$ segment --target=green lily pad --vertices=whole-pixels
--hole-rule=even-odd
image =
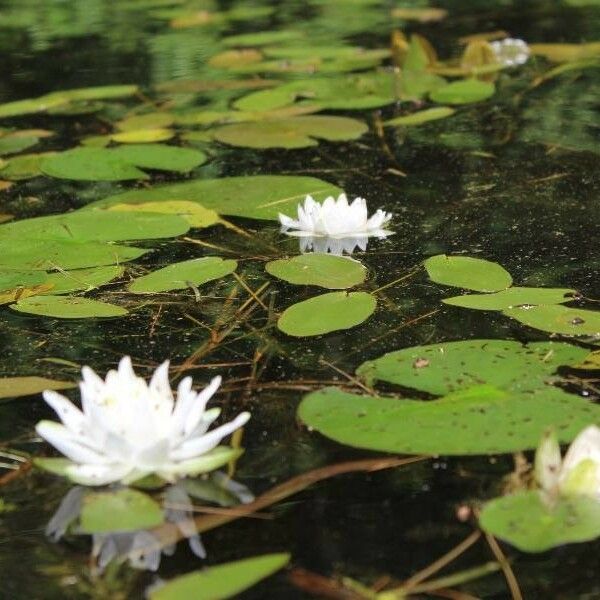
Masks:
[[[383,123],[384,126],[409,126],[420,125],[427,122],[440,119],[446,118],[452,115],[457,111],[449,107],[440,106],[423,110],[410,114],[401,116],[388,120]]]
[[[241,123],[222,126],[213,131],[213,135],[216,140],[230,145],[262,149],[278,147],[285,148],[300,148],[318,145],[315,138],[333,141],[353,140],[359,138],[369,130],[363,122],[345,117],[323,116],[301,116],[293,118]]]
[[[495,91],[495,87],[493,83],[484,81],[477,79],[466,79],[468,80],[455,81],[435,90],[430,93],[430,98],[437,103],[454,105],[480,102],[491,97]]]
[[[183,200],[161,201],[138,204],[118,204],[110,206],[107,210],[126,212],[143,212],[165,214],[175,214],[186,220],[192,228],[205,228],[222,222],[215,210],[208,209],[197,203]]]
[[[125,218],[116,211],[81,211],[22,220],[0,225],[0,240],[10,239],[63,240],[75,242],[103,242],[168,238],[186,233],[191,225],[183,218],[174,214],[168,215],[135,212],[130,214]]]
[[[131,144],[114,148],[79,147],[49,156],[42,160],[40,167],[43,173],[58,178],[91,181],[115,181],[131,179],[143,179],[149,177],[137,167],[186,173],[206,161],[206,155],[198,150],[160,144]]]
[[[376,307],[376,300],[371,294],[364,292],[332,292],[311,298],[288,307],[281,315],[277,323],[278,328],[286,334],[297,337],[303,337],[319,335],[345,329],[349,329],[360,324],[370,317]]]
[[[537,490],[528,490],[497,498],[487,503],[483,508],[479,519],[481,527],[486,531],[525,552],[542,552],[563,544],[593,540],[600,536],[600,502],[587,496],[576,496],[560,498],[550,504],[545,502]]]
[[[450,305],[480,310],[503,310],[515,307],[566,303],[573,300],[573,296],[576,292],[572,289],[556,288],[542,288],[513,287],[495,293],[471,295],[462,295],[444,299],[443,302]]]
[[[89,492],[84,496],[80,513],[79,532],[88,534],[124,531],[132,531],[154,527],[161,524],[164,520],[163,511],[159,504],[146,494],[140,491],[128,488],[111,491]]]
[[[43,272],[37,271],[18,270],[16,271],[6,271],[0,272],[0,292],[8,290],[12,290],[18,287],[31,287],[46,283],[47,276]]]
[[[182,183],[170,184],[143,190],[134,190],[115,195],[90,204],[89,207],[106,207],[118,204],[136,204],[150,202],[162,202],[166,200],[183,200],[200,203],[204,208],[213,209],[223,215],[231,215],[257,219],[278,220],[279,212],[295,212],[298,204],[303,202],[308,193],[318,201],[322,201],[328,196],[337,196],[343,191],[334,185],[312,177],[279,176],[259,175],[257,176],[227,177],[219,179],[198,179]]]
[[[457,256],[437,255],[427,259],[424,264],[430,279],[437,283],[469,289],[482,292],[496,292],[509,287],[512,283],[512,277],[506,270],[497,263],[477,258]]]
[[[76,387],[76,383],[68,381],[55,380],[36,376],[21,376],[19,377],[8,377],[0,378],[0,399],[13,398],[38,394],[46,390],[62,390]]]
[[[51,270],[66,270],[117,264],[137,258],[147,253],[147,249],[95,242],[82,243],[64,240],[42,240],[27,238],[16,238],[8,237],[4,239],[0,238],[0,269],[22,269],[46,271]]]
[[[366,268],[357,261],[343,257],[317,253],[315,254],[305,254],[286,259],[271,261],[265,265],[265,270],[270,274],[287,282],[298,285],[313,285],[331,289],[346,289],[363,283],[366,276]]]
[[[214,566],[204,570],[192,572],[178,577],[155,590],[150,593],[150,600],[223,600],[237,596],[241,592],[285,566],[290,561],[290,555],[285,553],[278,553],[259,556]]]
[[[131,293],[155,293],[187,288],[191,286],[198,286],[213,280],[222,278],[234,272],[237,267],[237,261],[215,257],[204,257],[175,263],[136,279],[127,287]]]
[[[252,47],[294,41],[303,38],[302,32],[289,30],[282,30],[280,31],[266,31],[228,36],[222,39],[223,44],[228,47],[241,46]]]
[[[540,389],[560,365],[578,364],[587,354],[585,350],[565,343],[555,342],[544,342],[532,343],[525,346],[517,342],[505,340],[467,340],[412,347],[388,353],[374,360],[366,361],[357,369],[356,374],[371,385],[378,380],[435,394],[445,394],[484,383],[512,392]]]
[[[2,178],[12,181],[18,181],[32,178],[43,174],[40,168],[42,160],[54,154],[52,151],[47,153],[27,154],[12,157],[8,160],[6,165],[0,168],[0,174]]]
[[[460,390],[437,400],[426,401],[355,395],[330,387],[310,394],[303,399],[298,410],[298,416],[307,426],[336,441],[349,446],[387,452],[406,454],[460,455],[491,454],[513,452],[536,447],[543,432],[551,426],[556,430],[561,441],[570,442],[589,422],[600,422],[600,407],[556,389],[549,388],[545,392],[518,394],[483,385]]]
[[[81,291],[88,292],[121,276],[124,272],[124,267],[119,265],[109,265],[98,267],[66,271],[64,270],[51,273],[46,276],[45,283],[53,286],[46,294],[54,295],[64,294]]]
[[[128,311],[121,307],[87,298],[79,297],[53,296],[49,295],[47,296],[30,296],[11,305],[10,308],[18,312],[42,316],[69,319],[101,317],[117,317],[127,315]]]
[[[600,336],[600,311],[594,311],[567,307],[560,305],[542,305],[529,308],[511,308],[503,311],[503,314],[533,328],[549,332],[575,336],[585,335],[594,336]]]

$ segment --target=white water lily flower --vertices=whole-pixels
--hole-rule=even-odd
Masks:
[[[338,238],[357,237],[363,238],[373,236],[384,237],[392,233],[383,228],[391,219],[392,215],[379,209],[369,218],[365,199],[358,197],[349,204],[346,195],[341,193],[336,201],[331,195],[322,204],[315,201],[312,196],[307,195],[304,204],[298,205],[298,219],[296,220],[280,213],[279,218],[284,232],[293,236],[301,236]]]
[[[526,42],[520,39],[508,38],[505,39],[491,42],[490,45],[498,62],[506,66],[516,66],[526,63],[530,55],[530,49]]]
[[[82,409],[78,409],[65,397],[53,391],[44,391],[44,398],[61,419],[62,424],[51,421],[42,421],[35,426],[37,433],[67,457],[71,462],[62,470],[71,480],[84,485],[103,485],[118,481],[129,483],[151,474],[158,475],[169,482],[181,477],[210,471],[224,465],[231,457],[231,450],[218,446],[221,440],[246,423],[251,415],[244,411],[233,420],[209,432],[208,428],[219,416],[220,408],[205,409],[207,403],[221,383],[221,377],[215,377],[205,389],[198,393],[192,391],[192,377],[185,377],[178,386],[176,403],[169,382],[167,360],[156,370],[149,384],[135,374],[129,357],[123,357],[117,370],[109,371],[104,382],[90,367],[82,367],[83,380],[80,384]]]
[[[535,465],[535,473],[536,479],[543,490],[552,496],[561,495],[565,496],[574,495],[583,495],[592,497],[600,501],[600,428],[595,425],[591,425],[582,430],[573,441],[566,453],[564,459],[561,458],[560,450],[556,436],[552,433],[546,434],[536,452]]]

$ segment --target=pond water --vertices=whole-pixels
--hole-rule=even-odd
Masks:
[[[86,257],[62,264],[64,247],[40,246],[48,273],[115,263],[125,267],[91,291],[80,287],[71,293],[127,309],[124,317],[59,318],[27,309],[26,295],[40,299],[48,292],[24,281],[3,287],[0,325],[1,377],[39,376],[75,383],[84,364],[103,375],[126,354],[144,378],[168,357],[174,381],[191,374],[199,387],[219,373],[225,381],[214,401],[228,420],[244,409],[253,414],[240,439],[245,452],[235,465],[234,479],[258,496],[292,478],[327,465],[393,456],[384,451],[430,456],[405,465],[328,477],[258,511],[202,533],[207,558],[198,558],[183,540],[155,572],[115,563],[102,570],[90,556],[91,537],[71,530],[54,542],[45,527],[73,484],[30,465],[31,457],[56,456],[32,429],[38,420],[54,417],[39,395],[0,393],[0,598],[142,598],[151,585],[201,568],[268,553],[291,553],[290,565],[242,594],[244,598],[375,598],[375,591],[398,586],[477,531],[476,509],[504,492],[514,466],[513,449],[531,462],[537,442],[504,443],[521,432],[506,429],[501,417],[485,432],[469,421],[454,430],[442,412],[448,442],[439,448],[406,417],[407,445],[341,438],[333,416],[327,424],[296,410],[305,396],[329,386],[357,395],[378,391],[400,402],[407,398],[423,403],[463,388],[463,380],[502,387],[501,377],[521,368],[520,381],[539,379],[534,392],[591,406],[598,394],[597,371],[569,370],[598,345],[598,318],[574,310],[595,311],[600,293],[598,281],[598,47],[591,44],[600,36],[600,4],[591,0],[437,2],[435,11],[422,1],[332,0],[286,1],[120,0],[4,0],[0,2],[0,43],[3,65],[0,92],[0,217],[1,275],[25,270],[8,248],[22,256],[47,235],[31,221],[9,231],[12,222],[73,211],[121,193],[187,181],[259,176],[313,177],[321,181],[291,182],[274,189],[269,180],[238,180],[233,189],[165,191],[156,196],[123,197],[112,202],[128,205],[123,227],[136,216],[128,202],[193,201],[217,212],[226,223],[144,238],[134,246],[150,251],[135,259],[85,263]],[[366,268],[366,280],[351,287],[376,299],[377,310],[347,330],[327,322],[324,335],[288,335],[276,327],[279,315],[289,306],[335,289],[289,283],[264,271],[266,263],[300,254],[299,239],[281,233],[275,208],[265,207],[260,194],[291,216],[308,191],[318,195],[330,185],[393,214],[391,235],[351,254]],[[458,341],[492,340],[568,344],[574,356],[539,373],[515,361],[484,366],[484,356],[441,376],[441,389],[406,377],[362,377],[356,368],[391,351]],[[532,322],[508,309],[478,310],[441,303],[446,297],[506,289],[449,284],[422,267],[425,260],[440,255],[486,259],[509,271],[514,286],[577,290],[568,307],[576,312]],[[597,540],[529,553],[499,541],[525,598],[600,598]],[[134,294],[127,289],[133,279],[174,263],[209,256],[237,260],[236,274],[156,294]],[[125,161],[117,168],[139,170],[132,177],[98,177],[105,149],[152,142],[196,150],[187,169],[179,156]],[[459,62],[471,35],[483,39],[520,38],[533,47],[525,65],[499,70],[471,38],[475,63]],[[505,568],[438,587],[437,598],[511,598]],[[483,536],[433,577],[460,572],[497,560],[494,543]],[[72,89],[119,85],[140,86],[131,92],[34,101],[32,107],[5,108],[8,103]],[[82,144],[99,152],[72,167],[59,154],[18,164],[19,155],[66,151]],[[443,117],[418,124],[385,125],[392,118],[442,106],[452,108]],[[134,245],[135,233],[118,237],[92,218],[84,238]],[[453,100],[432,77],[481,83],[483,87]],[[304,115],[337,116],[361,122],[318,123],[308,136],[294,120]],[[250,96],[302,83],[274,108],[272,96]],[[503,441],[477,452],[466,442],[499,434]],[[361,94],[372,99],[376,87],[392,97],[369,105],[356,103]],[[413,370],[430,367],[425,349],[410,358]],[[582,336],[567,336],[580,322],[588,322]],[[546,383],[560,366],[559,388]],[[121,131],[133,132],[129,141],[110,138]],[[360,582],[371,592],[341,580],[344,576]],[[560,436],[570,442],[582,425]],[[318,584],[306,571],[328,578]],[[27,132],[10,141],[11,129]],[[540,346],[550,356],[558,346]],[[434,61],[423,38],[435,47]],[[385,438],[385,419],[376,426]],[[151,114],[137,123],[123,120]],[[483,262],[483,275],[495,267]]]

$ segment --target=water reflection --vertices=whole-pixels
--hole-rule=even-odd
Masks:
[[[160,494],[165,522],[174,524],[188,541],[190,549],[198,558],[206,558],[206,551],[198,534],[194,520],[194,505],[192,499],[211,502],[225,507],[241,503],[248,503],[254,500],[254,496],[247,487],[231,479],[221,472],[216,472],[205,478],[194,480],[185,480],[175,485],[168,486]],[[131,567],[138,569],[156,571],[160,565],[162,554],[170,556],[175,552],[175,544],[164,546],[151,529],[127,531],[112,531],[92,534],[91,559],[97,573],[101,573],[111,561],[128,562]],[[57,542],[67,534],[81,534],[78,530],[78,521],[86,494],[90,493],[89,487],[78,486],[71,488],[46,526],[46,534],[52,541]]]
[[[318,253],[327,253],[340,256],[344,254],[350,255],[356,250],[364,252],[367,248],[370,238],[366,236],[359,236],[342,238],[314,236],[309,236],[305,237],[299,237],[299,248],[301,253],[313,252]],[[388,233],[376,236],[376,239],[384,239],[393,233]]]

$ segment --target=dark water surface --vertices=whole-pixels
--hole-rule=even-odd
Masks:
[[[368,252],[356,256],[368,267],[370,290],[401,277],[430,255],[455,252],[502,263],[519,285],[573,287],[589,298],[600,297],[597,205],[598,191],[597,69],[528,91],[529,80],[512,74],[491,101],[471,106],[454,119],[386,135],[389,153],[372,132],[355,142],[325,143],[309,149],[256,151],[211,145],[211,160],[192,173],[196,177],[266,174],[308,174],[339,185],[351,196],[364,196],[372,207],[393,211],[395,236],[369,244]],[[201,562],[182,542],[173,557],[163,557],[158,575],[164,580],[200,567],[268,552],[290,551],[293,565],[326,575],[343,574],[370,584],[386,573],[401,581],[463,540],[474,528],[456,519],[457,506],[495,496],[513,465],[511,456],[439,459],[379,473],[346,475],[323,482],[275,506],[272,519],[242,519],[202,535],[209,557]],[[351,374],[362,362],[392,350],[422,344],[473,338],[544,340],[549,337],[491,312],[459,310],[439,304],[444,293],[422,273],[378,296],[392,310],[380,311],[359,328],[306,340],[288,338],[268,325],[266,313],[259,311],[202,361],[207,367],[191,371],[199,384],[220,372],[229,391],[218,397],[229,417],[244,407],[254,415],[244,433],[245,452],[235,476],[257,494],[291,477],[326,464],[376,455],[345,448],[308,432],[296,422],[295,409],[304,392],[282,384],[304,380],[340,380],[344,377],[319,361],[324,360]],[[222,35],[295,26],[327,39],[378,47],[387,46],[391,28],[387,3],[280,1],[269,16],[210,27],[171,29],[165,21],[152,17],[152,2],[4,0],[0,4],[0,103],[76,87],[135,82],[152,95],[152,86],[172,80],[215,78],[204,66]],[[128,353],[145,376],[166,357],[180,365],[209,335],[190,319],[212,322],[220,313],[230,284],[218,283],[198,304],[191,293],[181,293],[173,304],[142,306],[125,319],[68,321],[20,315],[3,306],[0,317],[1,375],[37,374],[73,379],[77,369],[45,360],[51,357],[93,366],[100,374],[113,367],[120,356]],[[64,480],[35,471],[0,489],[0,498],[17,509],[0,514],[0,599],[139,598],[157,575],[124,568],[107,570],[99,580],[91,579],[88,562],[89,537],[68,536],[57,544],[46,539],[43,528],[70,486]],[[599,39],[600,9],[596,3],[526,2],[440,2],[450,15],[438,24],[396,23],[429,38],[443,57],[456,51],[456,39],[462,35],[502,29],[529,42],[579,42]],[[505,547],[526,598],[600,599],[597,541],[530,556]],[[38,177],[0,193],[0,211],[20,218],[62,212],[137,184],[81,183]],[[297,239],[282,238],[275,223],[231,219],[253,235],[249,239],[219,227],[189,234],[227,249],[240,260],[245,279],[257,289],[263,282],[262,262],[297,252]],[[0,404],[0,444],[29,451],[44,452],[32,435],[33,424],[51,413],[38,397]],[[98,133],[101,125],[88,115],[63,118],[42,115],[13,121],[15,126],[53,129],[59,133],[37,149],[64,149],[75,145],[84,134]],[[162,241],[136,265],[152,267],[209,253],[205,247]],[[242,595],[246,598],[309,598],[281,573]],[[463,586],[473,596],[489,599],[510,598],[502,573]],[[276,310],[314,294],[281,282],[270,293]],[[456,570],[494,560],[488,546],[480,541],[451,567]],[[244,91],[196,95],[195,104],[223,105]],[[259,378],[264,387],[247,385],[256,348],[264,351]],[[196,6],[230,9],[232,1]],[[175,176],[153,174],[153,181],[176,180]],[[349,115],[371,120],[372,110]],[[395,107],[387,107],[383,116],[393,116]]]

